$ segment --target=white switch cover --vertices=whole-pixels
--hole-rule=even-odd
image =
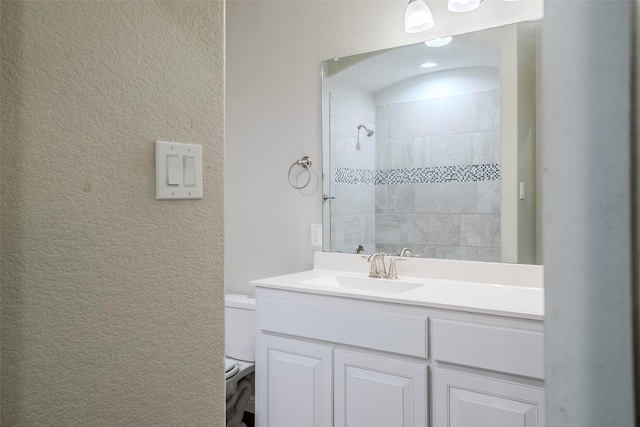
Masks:
[[[519,182],[519,198],[520,200],[524,200],[525,198],[525,182]]]
[[[160,141],[156,141],[156,199],[160,200],[169,199],[201,199],[203,196],[202,179],[202,145]]]

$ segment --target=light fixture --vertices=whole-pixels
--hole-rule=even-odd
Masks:
[[[466,12],[474,10],[478,8],[481,0],[448,0],[448,9],[453,12]]]
[[[452,41],[452,36],[448,36],[446,37],[442,37],[430,40],[428,40],[424,42],[426,46],[435,48],[444,46],[448,44]]]
[[[439,64],[435,62],[425,62],[420,64],[420,67],[425,68],[432,68],[438,66]]]
[[[433,26],[434,22],[432,14],[429,8],[423,0],[410,0],[405,13],[405,31],[408,33],[415,33],[427,30]]]

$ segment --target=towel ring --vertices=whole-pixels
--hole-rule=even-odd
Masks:
[[[288,179],[291,186],[296,189],[302,189],[306,187],[310,183],[311,177],[311,173],[310,168],[312,163],[308,155],[301,158],[303,159],[298,160],[291,165],[288,172]],[[292,168],[297,165],[301,166],[308,171],[308,178],[306,182],[301,186],[297,186],[292,182],[291,177]]]

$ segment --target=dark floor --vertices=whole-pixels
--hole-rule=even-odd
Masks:
[[[255,418],[254,414],[247,412],[244,413],[243,421],[246,425],[248,427],[255,427]]]

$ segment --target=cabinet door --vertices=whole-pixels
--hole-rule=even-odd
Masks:
[[[260,427],[332,427],[332,348],[298,341],[270,336],[260,335],[258,339],[258,355],[256,369],[256,408],[256,423]]]
[[[544,390],[539,388],[444,370],[434,369],[434,423],[436,427],[544,427]]]
[[[334,389],[335,427],[427,427],[427,364],[414,363],[340,350],[334,350]]]

